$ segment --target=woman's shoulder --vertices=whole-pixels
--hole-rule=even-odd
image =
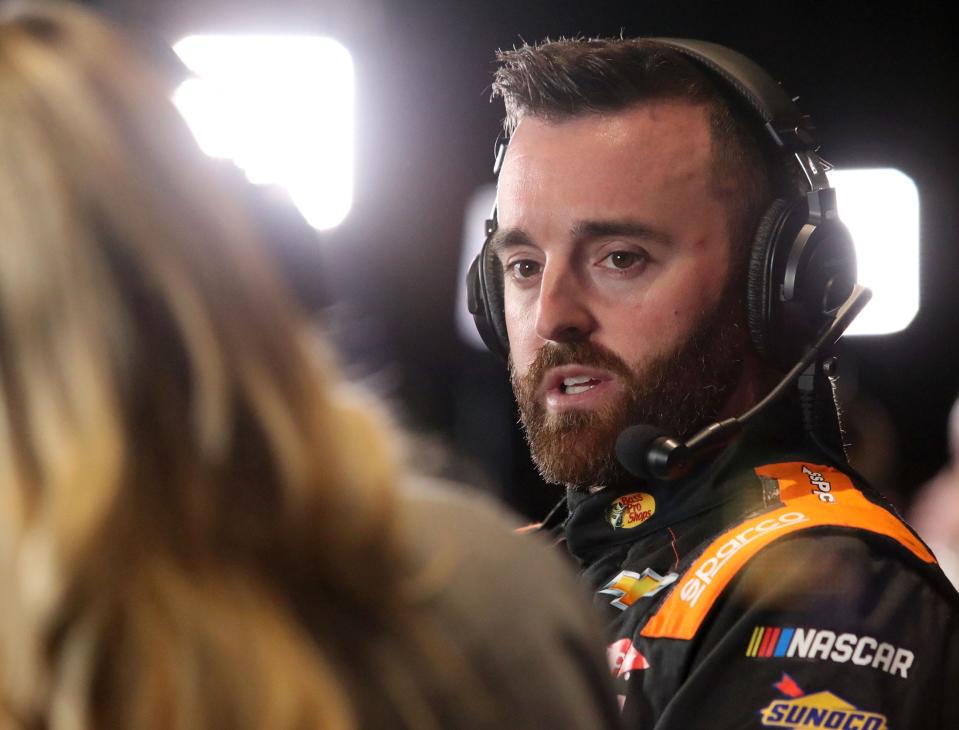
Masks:
[[[415,553],[427,558],[445,557],[445,562],[475,575],[488,575],[487,586],[500,585],[515,590],[545,581],[556,581],[556,590],[576,593],[576,600],[584,599],[584,589],[575,580],[570,556],[562,548],[551,546],[546,537],[538,534],[524,534],[519,531],[524,523],[518,515],[490,496],[461,485],[435,479],[419,478],[401,490],[402,520]]]
[[[511,727],[597,728],[618,727],[618,713],[610,686],[600,625],[589,606],[586,589],[577,582],[564,550],[552,547],[538,535],[517,533],[522,521],[490,497],[436,481],[421,480],[402,491],[403,522],[434,611],[493,692],[511,709]]]

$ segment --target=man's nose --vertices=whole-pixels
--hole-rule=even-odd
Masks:
[[[537,306],[536,333],[541,339],[556,342],[570,342],[586,339],[595,328],[596,323],[589,305],[587,292],[571,267],[561,265],[547,266],[543,273]]]

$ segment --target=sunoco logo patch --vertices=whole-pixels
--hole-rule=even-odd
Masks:
[[[824,728],[850,730],[888,730],[887,720],[885,716],[878,713],[861,710],[828,690],[807,695],[788,674],[783,674],[782,679],[773,686],[787,698],[774,700],[760,711],[761,724],[765,727],[805,729],[810,728]]]
[[[655,512],[656,504],[652,495],[642,492],[638,492],[621,496],[610,505],[607,512],[607,520],[613,528],[633,528],[648,520]]]

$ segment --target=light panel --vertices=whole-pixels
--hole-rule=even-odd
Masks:
[[[905,329],[918,313],[920,300],[919,196],[915,183],[907,174],[892,168],[834,169],[827,174],[830,182],[836,189],[839,215],[851,232],[856,250],[859,283],[872,289],[873,297],[847,331],[848,335],[873,335],[894,333]]]
[[[330,38],[317,36],[225,35],[196,35],[183,38],[173,48],[194,75],[177,89],[173,98],[201,147],[210,156],[232,159],[253,183],[271,183],[285,186],[304,218],[317,229],[329,229],[341,223],[351,208],[353,183],[354,109],[354,76],[351,55],[341,44]]]

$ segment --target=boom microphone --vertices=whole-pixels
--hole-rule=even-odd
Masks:
[[[667,435],[660,429],[647,424],[630,426],[620,433],[615,444],[615,455],[620,464],[632,475],[642,479],[669,481],[684,477],[694,467],[723,449],[737,438],[747,423],[774,404],[816,359],[825,347],[835,343],[873,295],[869,289],[856,285],[846,302],[841,306],[832,322],[797,363],[772,390],[767,396],[742,415],[710,424],[685,442]]]

